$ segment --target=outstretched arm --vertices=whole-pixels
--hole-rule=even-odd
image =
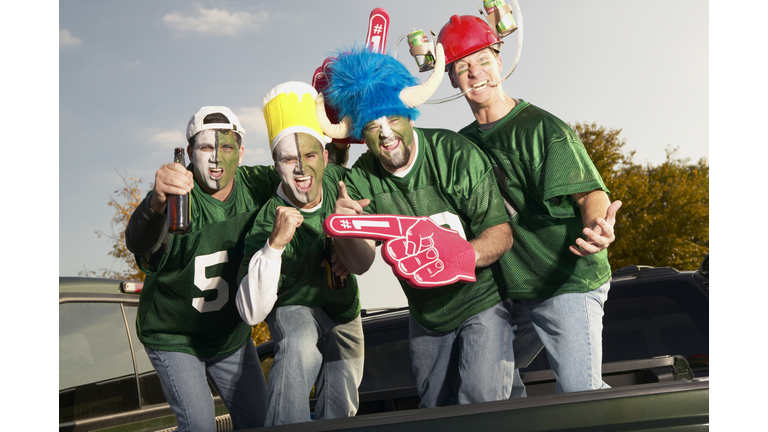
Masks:
[[[614,229],[616,213],[623,203],[617,200],[611,203],[606,193],[600,189],[592,191],[573,195],[574,199],[579,205],[584,227],[583,232],[588,239],[576,239],[575,244],[569,247],[570,251],[576,255],[583,257],[597,253],[607,248],[615,239]]]

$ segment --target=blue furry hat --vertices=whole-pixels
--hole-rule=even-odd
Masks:
[[[410,74],[404,65],[390,55],[373,52],[365,47],[360,48],[354,47],[352,49],[336,55],[336,59],[329,65],[330,73],[330,83],[324,94],[327,102],[338,111],[339,118],[349,117],[352,123],[350,130],[352,138],[362,141],[362,130],[368,122],[384,116],[399,116],[412,120],[418,118],[419,112],[418,108],[406,106],[400,99],[400,93],[404,88],[416,85],[418,81]]]

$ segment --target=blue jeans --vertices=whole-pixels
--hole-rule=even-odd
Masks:
[[[305,422],[310,421],[309,396],[314,383],[317,400],[314,417],[319,420],[355,416],[359,405],[358,388],[362,380],[364,363],[364,350],[363,333],[360,316],[348,323],[340,324],[330,319],[321,308],[292,305],[274,308],[266,318],[274,344],[274,359],[268,378],[267,426]]]
[[[556,392],[563,393],[606,388],[611,388],[602,379],[602,352],[603,306],[607,298],[610,285],[610,280],[596,289],[586,293],[561,294],[550,298],[529,300],[513,300],[512,305],[512,328],[515,334],[514,354],[520,368],[527,366],[541,349],[542,344],[546,349],[549,362],[557,381]]]
[[[455,330],[447,332],[436,332],[425,329],[411,317],[409,327],[409,346],[413,370],[416,380],[418,392],[421,399],[420,408],[508,399],[512,388],[514,369],[514,360],[512,356],[513,334],[509,325],[509,311],[504,303],[500,303],[468,319]]]
[[[234,430],[263,426],[266,407],[266,384],[254,342],[248,340],[241,349],[226,357],[214,359],[202,358],[180,352],[158,351],[145,347],[150,360],[157,372],[165,396],[175,414],[178,425],[178,431],[206,431],[215,432],[215,414],[212,393],[205,378],[207,374],[230,412]]]

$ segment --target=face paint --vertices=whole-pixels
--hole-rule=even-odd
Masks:
[[[295,205],[300,208],[310,208],[319,204],[322,198],[322,180],[327,159],[327,155],[322,144],[314,137],[305,133],[295,133],[285,137],[275,144],[273,155],[276,170],[281,178],[283,190]]]
[[[410,165],[410,161],[412,153],[413,137],[413,128],[411,123],[408,119],[398,116],[382,117],[366,124],[363,130],[363,134],[364,140],[369,149],[380,161],[383,167],[392,172],[397,172],[407,169]]]
[[[500,79],[501,63],[500,58],[494,55],[493,51],[488,47],[456,61],[452,69],[449,73],[452,84],[463,92],[473,89],[464,96],[471,101],[482,105],[490,101],[494,101],[501,91],[499,86],[487,86],[488,83],[495,82]]]
[[[462,64],[457,65],[456,69],[457,71],[457,76],[460,76],[468,72],[469,68],[467,64],[466,63],[462,63]],[[484,58],[480,59],[478,64],[481,66],[487,66],[491,65],[491,63],[488,59],[487,57],[482,57]]]
[[[195,137],[191,158],[195,178],[207,193],[213,193],[227,187],[233,179],[242,156],[242,149],[237,143],[234,132],[211,129],[200,131]]]

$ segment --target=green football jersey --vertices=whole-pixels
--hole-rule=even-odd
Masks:
[[[551,114],[521,99],[514,109],[487,131],[481,130],[476,120],[459,132],[476,143],[491,159],[502,194],[516,212],[512,217],[514,242],[511,254],[506,254],[500,261],[508,281],[508,297],[522,299],[545,298],[564,293],[586,292],[595,289],[607,281],[611,274],[606,251],[582,258],[575,255],[567,249],[580,237],[584,238],[582,231],[584,227],[578,204],[572,198],[571,194],[596,190],[608,191],[577,133],[564,122]]]
[[[237,275],[243,256],[243,241],[245,233],[250,229],[258,211],[273,193],[280,180],[273,167],[255,166],[251,167],[239,167],[234,178],[234,186],[229,200],[222,202],[205,193],[197,183],[190,193],[191,232],[181,235],[172,235],[169,251],[158,260],[148,255],[136,255],[138,266],[147,276],[140,298],[137,320],[137,333],[142,343],[154,350],[181,352],[207,358],[216,358],[229,355],[241,347],[250,336],[250,327],[242,321],[236,307]]]
[[[509,222],[489,159],[473,143],[454,132],[441,129],[414,129],[418,137],[418,153],[413,165],[407,175],[401,178],[386,171],[372,152],[366,152],[356,161],[345,182],[351,198],[356,199],[371,198],[370,206],[365,209],[367,213],[415,216],[428,216],[439,224],[463,233],[467,240],[472,240],[489,227]],[[472,283],[455,283],[438,288],[416,289],[404,281],[399,281],[408,300],[412,316],[425,328],[435,331],[451,331],[469,318],[501,302],[505,287],[498,266],[495,262],[490,267],[476,268],[476,281]]]
[[[358,316],[361,310],[357,280],[354,274],[347,275],[347,285],[346,289],[330,290],[327,278],[326,268],[321,266],[324,258],[324,245],[326,236],[321,226],[325,217],[333,213],[338,194],[338,182],[343,179],[347,169],[336,165],[327,165],[324,171],[321,208],[311,212],[300,210],[304,219],[302,224],[296,231],[292,239],[282,252],[281,261],[281,272],[278,284],[278,298],[274,307],[297,305],[312,307],[321,307],[330,318],[340,323],[350,322]],[[242,262],[243,275],[247,274],[251,257],[265,245],[272,231],[277,207],[282,206],[292,207],[290,203],[275,195],[260,210],[252,228],[245,240],[245,257]]]

